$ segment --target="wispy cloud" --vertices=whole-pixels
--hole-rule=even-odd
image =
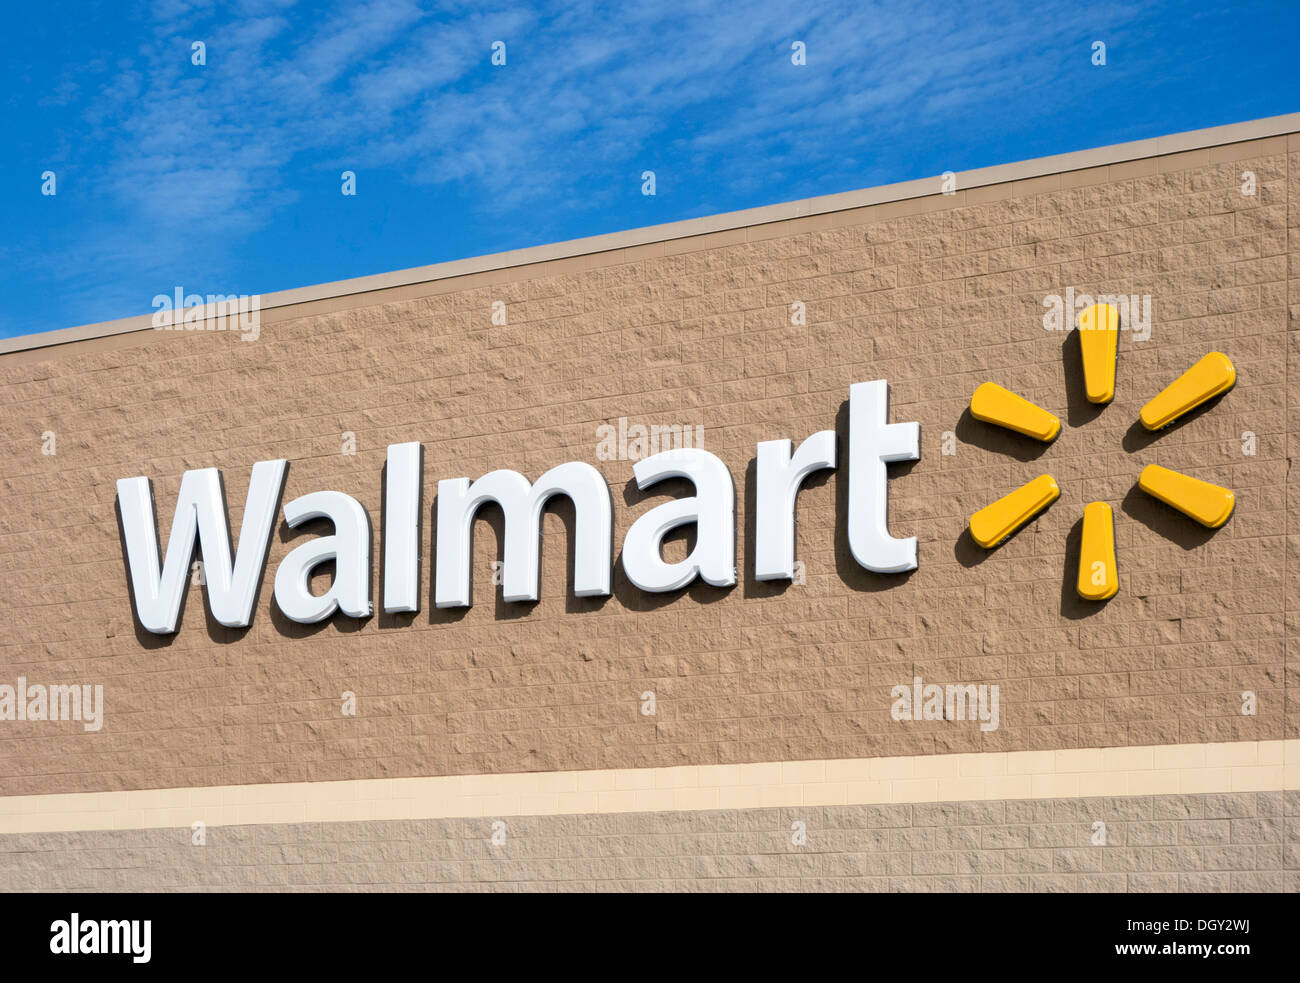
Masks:
[[[74,239],[54,248],[39,227],[17,233],[2,256],[19,268],[63,283],[70,294],[95,300],[64,305],[97,318],[145,307],[139,283],[183,269],[216,277],[272,223],[319,192],[320,176],[351,168],[417,190],[443,189],[473,203],[474,214],[527,226],[540,242],[567,225],[565,216],[607,206],[636,186],[641,171],[676,163],[710,178],[676,208],[683,214],[761,203],[905,178],[928,140],[961,152],[965,134],[1015,120],[1022,129],[1058,109],[1067,68],[1062,51],[1081,58],[1098,23],[1113,35],[1141,36],[1140,5],[1118,1],[1082,7],[1064,0],[1002,0],[974,11],[961,4],[888,5],[859,2],[612,4],[583,1],[521,7],[383,0],[320,7],[279,0],[231,4],[159,0],[130,48],[94,54],[45,89],[46,104],[76,110],[69,165],[94,207]],[[492,42],[506,43],[506,67],[490,65]],[[191,65],[192,42],[207,44],[207,65]],[[791,65],[791,43],[807,45],[807,65]],[[644,222],[629,208],[625,228]]]

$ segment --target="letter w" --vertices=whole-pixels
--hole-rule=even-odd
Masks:
[[[203,555],[207,602],[214,618],[226,627],[248,627],[267,553],[270,533],[284,482],[287,462],[282,459],[255,463],[242,520],[239,545],[233,565],[224,489],[218,469],[189,470],[183,475],[165,561],[160,572],[157,524],[152,485],[146,476],[117,480],[119,506],[137,616],[145,629],[158,635],[175,633],[197,535]]]

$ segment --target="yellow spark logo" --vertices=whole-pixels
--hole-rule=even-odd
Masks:
[[[1141,409],[1140,422],[1149,431],[1161,430],[1209,400],[1231,389],[1236,379],[1234,364],[1223,353],[1211,352],[1196,363]],[[1226,523],[1235,506],[1234,492],[1156,465],[1144,467],[1137,483],[1142,490],[1212,530]],[[968,524],[972,539],[985,550],[995,548],[1060,497],[1060,487],[1050,474],[1043,474],[972,515]],[[1081,599],[1101,601],[1112,597],[1118,590],[1113,511],[1106,502],[1091,502],[1084,507],[1082,539],[1076,588]],[[1114,399],[1119,321],[1117,309],[1104,303],[1085,309],[1078,322],[1087,400],[1095,404],[1106,404]],[[969,409],[973,418],[1048,444],[1060,434],[1061,422],[1055,415],[995,383],[986,382],[973,393]]]

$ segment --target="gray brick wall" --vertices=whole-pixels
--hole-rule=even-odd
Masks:
[[[205,846],[193,846],[188,828],[0,836],[0,882],[7,890],[92,891],[430,890],[435,891],[881,891],[1300,892],[1300,792],[976,802],[506,818],[505,844],[493,845],[493,818],[210,827]],[[1106,846],[1092,844],[1096,822],[1105,823]],[[804,823],[807,844],[795,846],[793,825]]]

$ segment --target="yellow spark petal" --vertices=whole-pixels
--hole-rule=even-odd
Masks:
[[[1235,503],[1234,493],[1227,489],[1157,465],[1148,465],[1142,471],[1139,480],[1139,487],[1149,494],[1210,528],[1218,528],[1226,522],[1232,513]]]
[[[971,399],[970,408],[972,416],[979,420],[1009,429],[1044,442],[1050,442],[1059,434],[1061,427],[1060,420],[1056,416],[1014,393],[992,382],[986,382],[977,388]]]
[[[987,549],[997,545],[1055,501],[1060,495],[1059,486],[1051,475],[1041,475],[971,516],[969,523],[970,533],[975,542]]]
[[[1162,429],[1203,403],[1232,388],[1236,378],[1235,369],[1230,359],[1220,352],[1212,352],[1201,359],[1146,405],[1140,412],[1140,419],[1145,428],[1152,431]]]
[[[1082,538],[1076,590],[1079,596],[1086,600],[1104,600],[1114,596],[1118,589],[1118,581],[1115,548],[1113,514],[1111,506],[1103,502],[1091,502],[1084,509]]]
[[[1114,399],[1115,385],[1119,318],[1117,309],[1110,304],[1095,304],[1083,311],[1079,318],[1079,334],[1087,399],[1094,404],[1106,404]]]

